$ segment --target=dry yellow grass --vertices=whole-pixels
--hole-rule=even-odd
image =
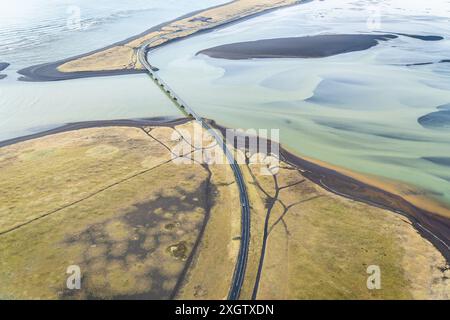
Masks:
[[[240,223],[241,213],[238,190],[234,179],[234,175],[229,165],[223,162],[223,152],[211,135],[205,131],[199,123],[193,122],[178,126],[175,128],[179,136],[177,140],[185,143],[182,149],[186,150],[195,150],[192,157],[193,160],[204,164],[213,161],[208,167],[210,171],[213,188],[214,202],[210,209],[210,213],[205,230],[186,276],[176,297],[178,299],[225,299],[228,294],[239,249]],[[216,155],[221,158],[215,163]]]
[[[0,149],[0,167],[2,171],[2,178],[0,182],[1,193],[0,222],[0,233],[58,209],[73,202],[91,195],[97,191],[119,182],[154,166],[170,160],[170,154],[157,142],[146,135],[142,130],[135,128],[116,128],[108,130],[97,128],[63,133],[58,135],[30,141],[6,147]],[[140,152],[129,152],[129,150],[140,150]]]
[[[172,22],[143,36],[122,45],[118,45],[77,59],[66,62],[58,67],[59,72],[106,71],[120,70],[143,69],[137,58],[137,51],[145,42],[150,40],[154,41],[150,47],[160,45],[171,40],[185,37],[202,30],[218,26],[224,23],[264,11],[268,9],[290,5],[299,1],[293,0],[236,0],[218,7],[205,10],[189,17]]]
[[[205,232],[185,282],[176,299],[226,299],[229,291],[239,248],[240,224],[240,210],[238,193],[233,174],[229,166],[219,165],[210,166],[213,176],[213,182],[217,180],[214,184],[217,188],[216,192],[221,195],[216,198],[215,205],[211,208],[211,212]]]
[[[215,225],[218,221],[230,234],[214,235],[210,226],[201,246],[213,248],[208,253],[219,255],[234,233],[233,206],[238,200],[236,191],[225,171],[195,163],[175,165],[169,151],[175,143],[171,138],[179,130],[165,127],[127,128],[112,127],[79,130],[40,138],[0,149],[0,172],[2,176],[0,202],[0,299],[29,299],[144,298],[157,299],[170,298],[183,280],[192,258],[196,243],[200,241],[204,225],[208,220]],[[82,273],[82,290],[66,290],[66,268],[71,265],[79,265]],[[222,272],[227,272],[236,257],[235,249],[225,247],[227,253]],[[221,285],[222,292],[229,284],[225,279]],[[202,265],[195,258],[193,265]],[[185,154],[191,157],[191,147]],[[211,285],[211,295],[217,288]],[[209,214],[216,214],[211,220]],[[188,124],[179,128],[189,128]]]
[[[241,207],[233,174],[228,165],[198,163],[207,149],[211,155],[221,152],[210,135],[206,134],[199,124],[191,122],[173,128],[165,127],[126,128],[122,127],[84,129],[45,137],[0,148],[0,270],[0,298],[7,299],[137,298],[224,299],[228,294],[239,248]],[[241,166],[251,202],[251,238],[247,269],[241,299],[251,298],[258,271],[266,216],[270,207],[267,244],[257,295],[257,299],[450,299],[449,270],[444,258],[429,242],[421,237],[406,219],[387,211],[356,202],[331,194],[304,178],[300,171],[282,162],[277,176],[262,176],[258,165]],[[82,289],[77,291],[66,290],[66,268],[71,265],[80,265],[82,273]],[[382,290],[367,290],[368,265],[377,265],[381,268]],[[183,164],[171,159],[174,149],[185,156]],[[203,147],[190,143],[191,139],[203,143]]]
[[[394,213],[343,198],[327,192],[303,177],[301,173],[282,162],[282,168],[276,177],[258,176],[258,166],[251,166],[255,181],[259,186],[259,197],[269,205],[273,203],[268,225],[269,232],[263,267],[257,295],[257,299],[450,299],[450,290],[449,271],[444,258],[435,247],[417,233],[408,220]],[[368,275],[366,270],[369,265],[378,265],[381,269],[382,288],[378,290],[368,290],[366,284]]]

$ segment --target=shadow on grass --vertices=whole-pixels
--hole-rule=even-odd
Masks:
[[[134,205],[133,209],[115,218],[110,219],[98,224],[91,225],[79,234],[68,237],[62,245],[69,246],[79,246],[83,247],[82,260],[78,263],[82,271],[82,288],[78,290],[65,289],[60,296],[61,299],[169,299],[173,297],[181,284],[194,255],[201,238],[209,216],[209,210],[215,200],[216,187],[210,183],[211,175],[207,167],[209,175],[194,192],[188,192],[180,187],[175,188],[174,195],[169,196],[159,193],[155,199]],[[122,293],[118,290],[114,290],[108,281],[108,271],[119,266],[119,273],[114,272],[115,278],[122,273],[127,279],[132,278],[139,287],[134,291],[129,288]],[[108,228],[112,224],[120,225],[119,230]],[[134,271],[136,265],[143,266],[139,272]],[[176,272],[167,272],[166,268]],[[199,209],[204,211],[199,215]]]

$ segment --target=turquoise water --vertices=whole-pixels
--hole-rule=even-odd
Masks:
[[[146,0],[122,1],[100,0],[93,1],[83,0],[0,0],[0,62],[7,62],[12,65],[0,74],[7,74],[7,78],[0,80],[0,141],[11,138],[37,132],[69,122],[93,120],[163,116],[179,117],[181,115],[171,103],[145,75],[138,75],[83,79],[49,83],[27,83],[16,81],[19,76],[16,71],[22,68],[39,63],[51,62],[91,51],[138,34],[154,26],[193,11],[227,2],[227,0],[202,0],[198,1],[178,0]]]
[[[431,196],[450,204],[450,131],[446,129],[423,128],[418,122],[418,118],[436,111],[438,107],[450,103],[450,64],[406,65],[450,59],[450,0],[416,1],[389,0],[383,1],[350,0],[315,1],[299,6],[283,9],[211,32],[174,43],[151,53],[151,62],[160,68],[160,75],[201,114],[229,127],[254,128],[279,128],[282,144],[298,153],[326,161],[358,172],[374,174],[414,184]],[[69,122],[91,120],[180,115],[165,96],[143,75],[82,79],[51,83],[25,83],[16,81],[16,70],[33,64],[57,60],[92,50],[139,33],[155,25],[191,11],[225,2],[216,0],[190,1],[86,1],[18,0],[13,2],[0,0],[0,61],[12,64],[5,72],[9,77],[0,81],[0,140],[37,132]],[[369,33],[378,31],[444,36],[443,41],[427,42],[401,36],[363,52],[356,52],[320,59],[280,59],[232,61],[196,56],[196,52],[216,45],[257,39],[339,33]],[[80,30],[67,29],[67,17],[73,13],[73,6],[80,8]]]
[[[14,82],[0,83],[0,141],[16,137],[35,133],[53,128],[66,123],[93,120],[105,120],[154,117],[164,116],[171,117],[178,117],[182,116],[167,98],[151,81],[146,75],[128,75],[112,77],[79,79],[49,83],[20,83]]]
[[[450,58],[450,0],[419,1],[405,1],[329,0],[318,1],[280,10],[247,21],[163,47],[149,54],[150,59],[160,70],[160,76],[203,116],[214,119],[226,126],[240,128],[280,128],[281,143],[300,154],[315,158],[359,172],[372,174],[416,185],[425,194],[450,204],[450,130],[423,128],[417,121],[419,117],[437,111],[437,107],[450,103],[450,63],[435,63]],[[430,42],[402,36],[367,50],[318,59],[259,59],[234,61],[195,55],[198,51],[222,44],[271,38],[314,35],[320,34],[369,33],[388,32],[443,36],[443,40]],[[408,66],[413,63],[434,62],[428,65]]]

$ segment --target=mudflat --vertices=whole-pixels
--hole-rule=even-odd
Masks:
[[[388,41],[400,37],[407,37],[424,41],[439,41],[444,39],[440,36],[428,36],[397,33],[386,33],[384,34],[327,34],[297,37],[265,39],[227,44],[214,47],[199,51],[196,55],[203,54],[215,58],[234,60],[239,60],[257,58],[322,58],[350,52],[361,51],[369,49],[384,41]]]
[[[313,36],[266,39],[228,44],[215,47],[200,51],[196,54],[203,54],[214,58],[218,58],[234,60],[257,58],[321,58],[349,52],[365,50],[377,45],[381,41],[386,41],[398,37],[390,34],[375,35],[363,34],[337,34],[335,35],[319,35]]]

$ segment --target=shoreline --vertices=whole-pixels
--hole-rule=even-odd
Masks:
[[[0,141],[0,148],[35,139],[55,134],[91,128],[110,127],[128,127],[157,126],[173,127],[191,121],[191,119],[185,118],[156,117],[154,118],[126,119],[108,120],[99,120],[76,122],[64,124],[55,128],[36,133]]]
[[[330,192],[354,201],[362,202],[368,205],[381,208],[403,216],[408,219],[421,236],[431,242],[442,254],[448,263],[450,263],[450,218],[427,210],[419,207],[403,197],[366,181],[371,179],[358,179],[352,176],[342,173],[337,169],[332,169],[326,166],[320,161],[321,165],[312,160],[299,157],[280,147],[280,151],[282,160],[303,170],[304,176]]]
[[[145,68],[136,68],[136,64],[133,68],[128,68],[124,67],[119,69],[109,70],[75,71],[67,72],[63,72],[57,69],[67,63],[71,62],[113,49],[117,49],[121,46],[126,46],[131,42],[144,38],[154,32],[160,32],[164,27],[168,27],[175,22],[190,18],[195,18],[198,14],[226,6],[237,2],[240,0],[234,0],[229,2],[208,8],[197,10],[163,23],[157,25],[141,33],[123,40],[101,48],[78,55],[56,61],[30,66],[16,71],[20,76],[17,81],[34,82],[44,82],[59,81],[83,78],[124,75],[146,73]],[[173,42],[183,40],[200,34],[209,32],[265,14],[279,9],[306,3],[312,0],[294,0],[290,4],[280,4],[276,7],[268,7],[264,8],[259,11],[236,17],[231,16],[228,20],[203,28],[199,28],[192,33],[185,35],[169,39],[164,38],[164,34],[159,36],[158,40],[167,40],[148,49],[153,50],[169,44]],[[133,48],[134,54],[136,54],[139,48]]]
[[[305,177],[319,186],[336,195],[369,205],[381,208],[403,216],[408,220],[421,236],[431,242],[450,264],[450,218],[421,208],[412,203],[403,197],[381,187],[373,185],[367,182],[368,178],[364,179],[356,178],[354,174],[339,172],[339,168],[333,167],[321,161],[298,156],[279,145],[280,155],[280,160],[300,170]],[[56,128],[41,132],[11,139],[0,141],[0,148],[50,135],[89,128],[108,127],[121,127],[164,126],[172,127],[194,120],[187,118],[172,118],[162,117],[160,118],[126,119],[110,120],[100,120],[69,123]],[[213,128],[218,129],[223,135],[227,128],[219,125],[213,120],[207,120]],[[270,147],[270,140],[265,140]]]
[[[354,174],[344,173],[340,172],[338,168],[329,166],[324,162],[314,160],[309,158],[296,155],[285,148],[280,144],[278,144],[280,152],[280,160],[300,170],[305,177],[319,186],[336,195],[383,209],[390,211],[395,214],[399,214],[406,218],[422,237],[426,239],[436,247],[450,265],[450,217],[444,216],[419,207],[412,203],[408,200],[390,191],[368,183],[367,179],[357,179]],[[224,135],[227,128],[219,125],[212,120],[212,126],[217,129]],[[270,152],[270,147],[271,141],[267,139],[261,139],[267,142],[268,152]]]

